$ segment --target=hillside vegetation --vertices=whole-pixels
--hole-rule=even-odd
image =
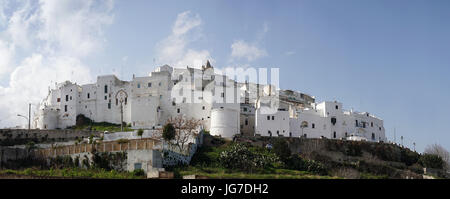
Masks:
[[[357,179],[403,179],[407,178],[422,179],[423,167],[428,167],[440,169],[442,165],[439,161],[439,157],[431,155],[421,155],[416,152],[392,144],[382,143],[348,141],[324,139],[280,138],[258,137],[238,137],[233,141],[227,141],[218,137],[214,137],[207,134],[204,139],[204,144],[194,156],[190,164],[178,166],[168,169],[175,172],[176,177],[195,174],[209,178],[285,178],[308,179],[314,178],[325,179],[334,178]],[[268,144],[273,147],[268,150]]]

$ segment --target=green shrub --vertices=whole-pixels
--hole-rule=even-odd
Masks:
[[[141,139],[144,132],[144,130],[143,129],[139,129],[137,132],[137,135],[141,137]]]
[[[325,168],[323,164],[320,163],[313,160],[309,160],[301,158],[299,155],[292,155],[287,159],[286,164],[287,169],[290,169],[302,171],[307,171],[316,174],[323,175],[327,175],[328,173],[327,169]]]
[[[164,139],[164,140],[169,141],[175,138],[176,131],[174,126],[172,125],[174,124],[168,123],[165,126],[164,124],[163,131],[163,135],[162,135]]]
[[[131,173],[135,176],[144,176],[145,175],[145,171],[142,169],[136,169]]]
[[[251,150],[246,146],[242,144],[235,144],[230,146],[227,150],[221,152],[219,161],[223,167],[230,169],[235,169],[239,170],[252,171],[259,168],[259,169],[271,166],[276,163],[279,162],[279,158],[275,154],[266,152],[266,153],[259,151]]]
[[[287,142],[283,139],[277,139],[274,144],[273,147],[273,151],[283,162],[287,160],[290,156],[291,155],[291,151],[290,150]]]

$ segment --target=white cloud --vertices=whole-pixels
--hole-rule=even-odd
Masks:
[[[0,77],[5,74],[9,73],[12,69],[13,60],[14,54],[15,53],[14,46],[4,41],[0,40]]]
[[[248,60],[248,61],[252,61],[259,58],[266,56],[267,56],[267,52],[263,49],[258,48],[256,45],[252,45],[247,43],[247,42],[240,40],[234,42],[231,46],[232,51],[231,56],[233,58],[240,59],[244,58]]]
[[[156,49],[158,57],[157,61],[160,64],[168,64],[174,67],[186,67],[186,66],[199,68],[203,64],[209,59],[213,63],[211,56],[208,50],[197,50],[187,47],[190,43],[195,41],[202,36],[201,31],[201,26],[203,23],[199,15],[198,14],[194,14],[189,11],[186,11],[178,14],[176,21],[172,27],[172,31],[170,35],[162,41],[157,44]]]
[[[42,24],[41,29],[38,34],[38,38],[46,41],[46,49],[56,49],[72,56],[85,56],[100,50],[104,41],[98,38],[103,36],[103,28],[107,25],[111,24],[113,20],[113,15],[110,13],[112,8],[107,1],[104,5],[96,5],[94,1],[80,1],[74,0],[70,1],[52,0],[48,0],[44,1],[41,1],[41,12],[39,16],[39,19]]]
[[[13,8],[10,16],[3,14],[3,6],[0,2],[0,18],[5,17],[8,22],[5,26],[4,32],[0,32],[0,78],[6,78],[2,76],[10,72],[8,85],[0,86],[0,120],[0,127],[11,126],[25,123],[24,119],[15,115],[27,113],[27,103],[36,105],[47,95],[49,86],[54,87],[54,83],[69,80],[82,84],[93,81],[89,68],[81,60],[102,49],[105,40],[103,33],[104,28],[113,22],[113,16],[112,12],[113,0],[100,1],[58,0],[42,0],[38,1],[28,0]],[[17,49],[21,49],[21,57],[17,57]],[[14,66],[15,61],[20,64]]]
[[[258,47],[269,30],[269,24],[268,22],[264,22],[262,27],[263,28],[256,32],[255,41],[251,43],[249,43],[243,40],[236,40],[236,41],[232,43],[231,48],[232,52],[231,53],[231,58],[229,61],[231,62],[242,59],[245,59],[250,62],[263,57],[267,56],[268,54],[264,48]]]

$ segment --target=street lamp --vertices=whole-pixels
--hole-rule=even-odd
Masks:
[[[28,109],[29,109],[28,113],[28,117],[18,114],[17,115],[17,116],[22,117],[23,117],[28,120],[28,132],[30,129],[31,125],[30,125],[31,123],[30,118],[31,120],[31,103],[29,103],[29,105]]]
[[[17,115],[17,116],[22,117],[29,121],[29,118],[25,116],[18,114]],[[30,125],[28,125],[28,130],[30,130]]]

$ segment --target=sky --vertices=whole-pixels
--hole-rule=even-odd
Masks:
[[[148,0],[121,1],[117,0],[94,1],[64,0],[28,0],[16,1],[0,0],[0,127],[23,126],[28,122],[16,114],[27,115],[28,103],[35,107],[48,93],[48,89],[58,82],[70,80],[80,84],[95,82],[97,75],[114,74],[124,80],[130,80],[133,75],[144,76],[160,65],[167,64],[175,67],[196,66],[200,64],[197,60],[211,60],[213,66],[220,68],[234,66],[280,68],[280,88],[296,90],[315,96],[317,101],[341,101],[346,109],[369,112],[383,119],[388,140],[401,142],[400,136],[404,137],[403,143],[412,149],[415,141],[417,151],[422,152],[427,145],[437,143],[450,150],[450,90],[450,1],[444,0],[423,1],[413,0],[290,0],[278,1],[252,0],[240,1],[236,0],[220,1],[193,0],[189,1],[173,0],[156,1]]]

